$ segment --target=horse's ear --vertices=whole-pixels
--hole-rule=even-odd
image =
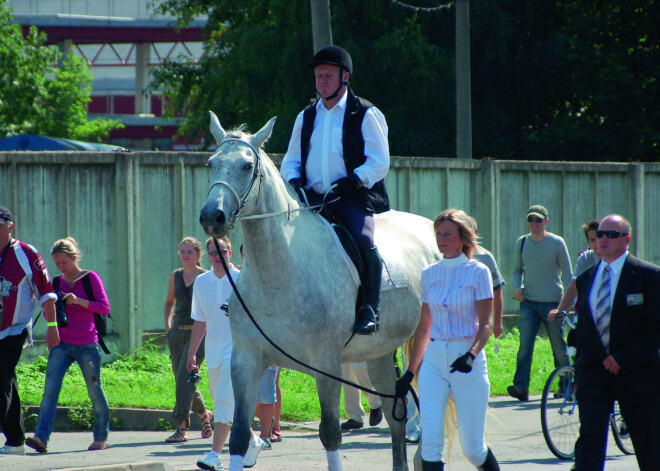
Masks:
[[[253,146],[258,149],[264,145],[267,141],[271,135],[277,117],[273,117],[268,121],[264,127],[251,137],[250,141]]]
[[[221,125],[216,115],[211,111],[209,111],[210,115],[210,127],[212,135],[214,136],[216,140],[218,145],[223,141],[226,135],[225,131]]]

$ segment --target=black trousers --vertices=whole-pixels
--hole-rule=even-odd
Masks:
[[[631,381],[623,383],[629,386],[624,390],[615,386],[598,397],[587,399],[578,397],[580,424],[580,434],[576,443],[575,454],[576,471],[600,471],[604,469],[604,465],[609,428],[609,418],[615,399],[619,402],[621,413],[631,437],[640,471],[660,471],[660,391],[651,385],[654,381],[650,377],[651,381]]]
[[[15,368],[21,356],[28,331],[24,329],[20,334],[0,339],[0,425],[6,438],[6,445],[15,446],[23,445],[25,441],[25,435],[22,411],[18,390]]]

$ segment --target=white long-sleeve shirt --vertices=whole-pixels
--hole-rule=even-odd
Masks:
[[[307,188],[311,188],[318,193],[326,194],[333,182],[347,175],[343,154],[343,125],[348,93],[344,93],[336,105],[328,111],[322,100],[318,100],[316,106],[316,114],[306,166]],[[381,111],[373,106],[366,111],[361,128],[365,146],[364,151],[366,160],[364,164],[356,168],[354,172],[368,189],[377,182],[385,178],[389,170],[390,160],[387,123]],[[280,172],[286,181],[302,176],[301,137],[304,111],[297,116],[290,140],[287,152],[282,162]]]
[[[428,267],[422,272],[421,289],[421,296],[422,302],[428,304],[432,318],[432,324],[430,338],[445,340],[458,340],[473,339],[478,331],[479,323],[476,302],[485,299],[493,298],[492,277],[489,269],[483,264],[473,259],[469,259],[463,254],[453,259],[444,259]]]

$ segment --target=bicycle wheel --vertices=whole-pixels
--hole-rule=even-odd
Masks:
[[[541,406],[541,417],[542,429],[545,440],[551,452],[560,459],[566,460],[573,459],[575,452],[575,445],[579,432],[579,419],[577,402],[575,396],[576,387],[575,382],[575,370],[573,366],[568,365],[557,368],[552,372],[545,385],[543,392]]]
[[[619,404],[615,401],[614,407],[614,411],[610,416],[610,424],[614,439],[619,449],[626,455],[632,455],[635,453],[631,438],[619,409]]]

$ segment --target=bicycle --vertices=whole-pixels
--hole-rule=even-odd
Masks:
[[[571,346],[569,350],[570,364],[556,368],[550,375],[544,387],[541,403],[541,421],[544,438],[551,452],[560,459],[565,460],[573,459],[575,454],[575,443],[578,437],[580,423],[576,396],[575,369],[573,362],[576,352],[575,347]],[[619,408],[618,402],[614,402],[614,410],[610,416],[610,426],[615,442],[620,450],[627,455],[634,455],[634,448]],[[563,320],[571,330],[576,326],[567,316],[563,316]]]

